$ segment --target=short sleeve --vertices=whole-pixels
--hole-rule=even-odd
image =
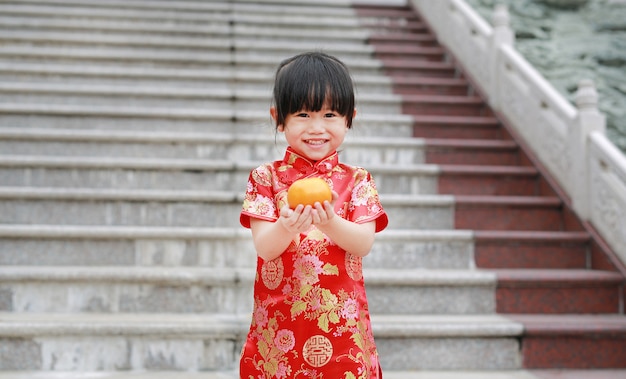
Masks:
[[[243,227],[250,228],[250,218],[252,217],[273,222],[278,219],[277,207],[274,200],[274,196],[272,174],[271,168],[265,165],[252,170],[249,176],[244,200],[240,217],[240,222]]]
[[[373,178],[369,172],[362,168],[357,168],[355,175],[355,180],[353,189],[351,195],[348,217],[348,219],[356,223],[364,223],[376,221],[376,232],[381,231],[387,227],[388,223],[388,217],[381,204],[376,186]]]

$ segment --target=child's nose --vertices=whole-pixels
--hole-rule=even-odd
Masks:
[[[311,132],[323,132],[324,130],[324,120],[320,117],[313,117],[311,121],[310,128]]]

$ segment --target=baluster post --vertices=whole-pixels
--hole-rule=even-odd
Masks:
[[[578,114],[572,126],[569,131],[569,155],[571,163],[571,170],[569,174],[573,191],[570,195],[572,199],[572,205],[575,211],[582,220],[589,220],[590,214],[591,195],[590,190],[590,177],[589,137],[592,132],[598,132],[605,133],[606,125],[606,120],[605,115],[598,110],[598,95],[593,80],[585,79],[579,82],[578,90],[575,95],[575,102],[578,109]]]
[[[494,110],[499,110],[499,94],[503,89],[500,88],[499,77],[500,64],[501,58],[500,47],[504,45],[513,46],[515,41],[514,33],[510,26],[510,18],[507,6],[504,4],[496,4],[492,18],[493,28],[493,32],[490,49],[490,62],[491,88],[489,88],[489,103]]]

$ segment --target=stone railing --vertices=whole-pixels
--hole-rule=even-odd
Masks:
[[[410,0],[437,35],[440,43],[449,49],[492,107],[507,123],[539,160],[570,198],[572,207],[579,217],[593,226],[623,262],[626,262],[626,158],[605,135],[605,116],[598,111],[597,105],[598,97],[593,82],[586,80],[580,82],[574,106],[552,87],[514,48],[514,35],[509,26],[509,15],[505,6],[496,6],[493,18],[493,27],[483,19],[464,0]]]

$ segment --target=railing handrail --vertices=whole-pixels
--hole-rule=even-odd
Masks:
[[[513,63],[515,67],[519,72],[533,87],[537,89],[536,94],[541,96],[541,100],[563,117],[571,121],[575,120],[577,114],[577,110],[569,101],[559,94],[557,90],[524,58],[521,55],[513,46],[503,45],[498,47],[504,58]]]
[[[499,5],[494,9],[493,27],[463,0],[410,0],[434,31],[440,43],[450,51],[495,111],[507,121],[507,125],[519,136],[555,180],[571,201],[571,207],[584,222],[589,222],[617,255],[622,263],[626,263],[626,158],[605,135],[606,119],[597,109],[597,94],[593,82],[586,80],[580,82],[575,106],[562,96],[514,47],[514,35],[509,26],[509,15],[505,6]]]

